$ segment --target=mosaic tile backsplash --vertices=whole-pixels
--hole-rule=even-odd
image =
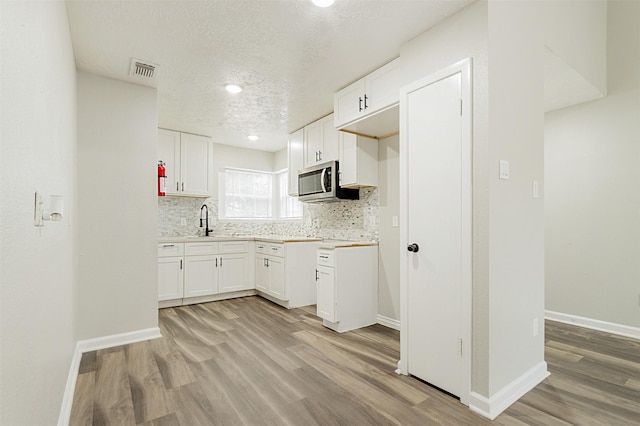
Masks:
[[[204,231],[199,226],[200,210],[202,205],[206,203],[209,210],[209,225],[215,235],[276,235],[299,236],[346,240],[378,240],[378,192],[377,188],[360,189],[360,200],[350,200],[338,202],[318,204],[304,204],[302,220],[263,222],[239,221],[218,221],[218,201],[211,198],[206,199],[182,197],[158,197],[158,235],[163,237],[201,235]],[[185,225],[180,224],[185,218]]]

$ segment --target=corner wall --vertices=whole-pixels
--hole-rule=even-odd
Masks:
[[[2,67],[1,74],[0,226],[0,425],[43,425],[55,423],[59,413],[75,344],[73,328],[74,286],[74,252],[76,181],[76,71],[64,2],[41,2],[1,1],[0,7]],[[46,204],[51,193],[64,195],[64,214],[61,222],[46,222],[43,228],[33,227],[35,190],[42,194]]]
[[[608,8],[607,60],[608,64],[608,96],[599,100],[547,113],[545,117],[546,247],[546,309],[558,313],[630,327],[640,328],[640,265],[640,169],[638,165],[640,158],[640,30],[637,24],[640,20],[640,2],[610,0]]]
[[[157,327],[157,210],[156,179],[157,151],[157,110],[155,89],[114,80],[80,72],[78,76],[78,211],[76,319],[77,339],[83,340]]]

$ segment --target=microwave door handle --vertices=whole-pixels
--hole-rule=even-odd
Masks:
[[[324,193],[326,193],[327,192],[325,184],[325,177],[327,169],[328,168],[323,168],[322,172],[321,173],[321,186]]]

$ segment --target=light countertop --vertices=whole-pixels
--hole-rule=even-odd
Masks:
[[[183,243],[206,242],[244,241],[259,241],[277,243],[306,242],[319,242],[323,240],[321,238],[292,236],[274,235],[250,235],[246,236],[207,236],[209,237],[191,236],[159,237],[158,239],[158,243]]]

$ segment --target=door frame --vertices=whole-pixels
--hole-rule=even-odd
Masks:
[[[461,74],[462,120],[462,189],[461,200],[462,214],[461,233],[462,263],[461,278],[461,317],[463,345],[462,349],[460,399],[462,403],[468,406],[471,392],[472,332],[471,314],[472,310],[472,174],[473,170],[472,147],[472,124],[472,58],[467,58],[426,76],[400,89],[400,135],[399,148],[400,216],[400,286],[400,360],[398,364],[400,373],[408,375],[407,357],[408,353],[408,269],[409,265],[407,251],[409,226],[408,225],[408,160],[407,103],[409,94],[424,87],[459,73]]]

